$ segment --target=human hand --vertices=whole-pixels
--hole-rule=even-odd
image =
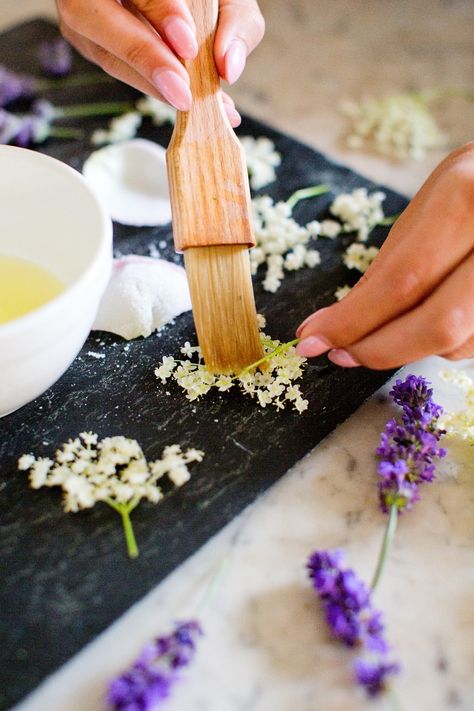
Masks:
[[[189,110],[192,102],[188,73],[179,59],[194,59],[198,50],[195,25],[186,0],[84,0],[56,0],[62,34],[79,52],[113,76],[133,86],[144,93],[165,101],[183,111]],[[239,78],[245,66],[246,58],[262,39],[265,25],[256,0],[219,0],[219,18],[214,47],[216,65],[220,76],[232,84]],[[224,94],[224,105],[232,126],[240,124],[240,117],[230,97]]]
[[[373,369],[388,369],[434,354],[440,355],[450,360],[474,357],[474,141],[454,151],[435,170],[394,225],[378,256],[358,283],[342,301],[312,314],[298,327],[297,336],[302,339],[297,347],[298,354],[310,357],[329,351],[328,358],[336,364],[345,367],[366,366]]]

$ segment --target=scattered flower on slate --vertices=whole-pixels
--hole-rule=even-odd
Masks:
[[[30,472],[30,486],[35,489],[58,486],[62,488],[64,495],[63,503],[66,512],[74,512],[92,507],[98,502],[105,502],[121,515],[130,557],[136,557],[138,553],[129,515],[143,498],[155,504],[163,499],[163,492],[160,485],[165,475],[175,487],[180,487],[191,479],[187,464],[202,461],[204,453],[193,448],[183,452],[178,444],[165,447],[161,459],[148,463],[137,441],[121,436],[107,437],[99,441],[97,433],[85,432],[63,444],[56,452],[53,459],[24,454],[18,461],[18,469]]]
[[[337,288],[334,295],[337,301],[341,301],[351,290],[353,288],[346,284],[346,285]]]
[[[306,359],[296,354],[295,345],[297,341],[284,343],[260,333],[264,354],[262,360],[245,368],[240,374],[235,375],[210,373],[202,361],[199,347],[186,342],[180,351],[186,359],[179,360],[169,356],[163,357],[161,365],[155,369],[155,376],[164,384],[170,379],[174,380],[185,393],[188,400],[193,401],[205,395],[212,389],[224,393],[236,385],[243,394],[255,399],[260,407],[272,406],[281,411],[290,405],[301,415],[308,407],[308,401],[304,399],[299,385],[294,383],[302,376]],[[267,368],[263,373],[257,368],[262,362],[266,362]],[[264,319],[260,316],[260,326],[265,327]]]
[[[42,42],[39,49],[39,60],[42,71],[49,77],[65,77],[71,72],[73,59],[72,49],[68,42],[62,36],[49,41]]]
[[[173,687],[180,678],[180,670],[191,663],[195,654],[198,639],[203,633],[198,621],[189,621],[177,624],[174,630],[170,635],[158,637],[147,645],[132,666],[110,683],[107,695],[108,708],[112,711],[155,711],[169,695]]]
[[[314,221],[304,227],[298,224],[291,216],[294,205],[290,201],[274,203],[270,196],[265,195],[252,199],[252,206],[253,225],[256,242],[256,246],[250,250],[250,260],[252,273],[256,274],[259,267],[264,264],[267,269],[263,283],[264,290],[275,293],[281,285],[285,271],[295,271],[305,267],[314,267],[320,263],[320,255],[318,250],[308,247],[311,239],[317,237],[320,231],[320,222]],[[325,186],[316,186],[314,194],[322,194],[328,190]]]
[[[132,139],[136,136],[138,129],[142,122],[142,114],[132,111],[111,119],[108,129],[98,129],[93,132],[91,136],[91,144],[96,145],[113,144]]]
[[[369,235],[373,228],[383,222],[385,217],[382,204],[386,197],[385,193],[378,191],[369,194],[366,187],[355,189],[350,193],[342,193],[336,196],[329,209],[332,214],[340,219],[342,223],[342,231],[347,232],[356,232],[358,241],[363,242],[367,241]]]
[[[372,658],[370,662],[359,660],[356,664],[356,679],[366,690],[369,695],[375,695],[385,689],[387,677],[400,671],[398,665],[386,662],[388,647],[384,634],[384,627],[381,613],[372,606],[371,591],[352,569],[346,568],[342,551],[315,551],[311,554],[307,566],[313,586],[321,601],[325,612],[326,621],[334,637],[350,647],[360,648]]]
[[[263,136],[256,138],[249,136],[242,136],[240,141],[244,149],[249,176],[252,189],[258,190],[275,181],[276,179],[276,173],[275,168],[281,164],[281,155],[276,151],[274,142],[270,139]]]
[[[346,267],[350,269],[355,269],[362,273],[365,273],[379,253],[379,248],[373,246],[367,247],[363,244],[357,243],[352,243],[343,254],[343,261]]]
[[[36,144],[44,142],[51,132],[51,120],[42,114],[40,109],[37,113],[34,108],[31,113],[24,115],[17,115],[0,108],[0,144],[12,144],[21,147],[27,147],[32,144]]]
[[[400,666],[395,663],[387,662],[382,659],[370,660],[358,659],[355,664],[355,674],[357,682],[364,688],[370,697],[374,697],[385,691],[388,686],[388,678],[400,672]]]
[[[465,372],[458,370],[445,370],[440,372],[440,376],[447,382],[452,384],[464,391],[465,395],[465,406],[458,411],[445,413],[440,422],[441,426],[446,430],[448,436],[456,436],[461,438],[474,447],[474,382]]]
[[[422,95],[401,94],[383,99],[368,98],[360,102],[346,101],[341,105],[341,110],[352,122],[351,133],[347,140],[348,147],[355,149],[371,148],[381,155],[400,160],[411,158],[417,160],[423,158],[429,150],[446,146],[447,138],[440,130],[429,111],[426,100]]]
[[[394,506],[401,512],[411,509],[413,505],[419,498],[419,485],[424,482],[432,482],[435,476],[435,461],[445,455],[446,451],[437,445],[444,432],[438,422],[443,409],[432,400],[433,392],[428,382],[421,376],[410,375],[404,380],[397,380],[390,393],[393,401],[402,408],[402,424],[393,419],[389,421],[381,438],[380,446],[376,450],[380,460],[378,467],[379,478],[379,496],[382,510],[387,513]]]

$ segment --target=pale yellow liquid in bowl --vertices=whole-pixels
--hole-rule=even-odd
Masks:
[[[44,305],[64,291],[65,285],[55,276],[47,270],[27,260],[14,257],[0,255],[0,324],[16,319]]]

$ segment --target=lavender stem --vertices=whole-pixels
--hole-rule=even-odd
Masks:
[[[55,118],[69,118],[95,116],[110,115],[121,114],[134,109],[134,105],[129,102],[100,102],[94,103],[64,106],[60,107],[55,107]]]
[[[375,572],[372,580],[371,587],[372,591],[375,591],[381,577],[389,549],[394,537],[396,531],[398,516],[398,507],[395,505],[391,505],[390,512],[381,548],[379,555]]]

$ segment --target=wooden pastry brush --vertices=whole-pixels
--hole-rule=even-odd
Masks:
[[[248,248],[255,245],[251,221],[249,184],[243,148],[230,125],[222,103],[219,78],[214,59],[214,37],[217,18],[217,0],[187,0],[196,25],[199,50],[196,59],[184,62],[190,76],[193,104],[190,112],[178,112],[175,128],[167,153],[167,162],[173,223],[173,231],[176,250],[184,254],[198,339],[206,366],[211,372],[236,373],[262,357],[263,352],[259,336],[248,252]]]

